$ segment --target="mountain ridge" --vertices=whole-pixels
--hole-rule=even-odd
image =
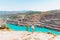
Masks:
[[[23,10],[21,11],[0,11],[0,17],[13,15],[13,16],[16,15],[27,14],[36,14],[40,13],[38,14],[42,13],[43,15],[43,13],[50,14],[54,14],[58,13],[59,15],[60,11],[60,10],[53,10],[44,12],[38,11],[27,10]]]

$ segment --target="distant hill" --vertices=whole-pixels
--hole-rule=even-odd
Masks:
[[[26,14],[30,14],[41,13],[38,11],[28,11],[25,10],[21,11],[0,11],[0,17],[7,17],[13,15],[13,16],[16,15]]]
[[[48,17],[48,15],[52,16],[51,15],[53,16],[60,17],[60,10],[53,10],[44,12],[38,11],[33,11],[27,10],[23,10],[21,11],[0,11],[0,17],[5,17],[12,16],[16,15],[14,16],[24,14],[25,15],[26,14],[30,15],[31,14],[42,14],[42,16],[45,15]]]

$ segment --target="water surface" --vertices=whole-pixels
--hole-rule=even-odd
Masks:
[[[51,32],[49,33],[60,35],[60,32],[55,30],[47,29],[49,28],[39,27],[35,26],[34,28],[34,32],[44,32],[46,33]],[[11,30],[18,31],[26,31],[26,26],[20,26],[12,24],[7,24],[7,25]],[[29,33],[30,32],[32,32],[32,29],[30,25],[28,28]]]

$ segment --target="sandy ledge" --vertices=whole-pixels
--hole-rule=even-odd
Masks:
[[[32,34],[31,32],[21,31],[4,31],[0,30],[0,40],[60,40],[60,35],[47,34],[47,33],[35,32]]]

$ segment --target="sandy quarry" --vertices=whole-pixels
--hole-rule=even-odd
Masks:
[[[44,33],[35,33],[37,32],[33,33],[32,33],[24,31],[4,31],[0,30],[0,40],[60,40],[60,35],[56,35]]]

